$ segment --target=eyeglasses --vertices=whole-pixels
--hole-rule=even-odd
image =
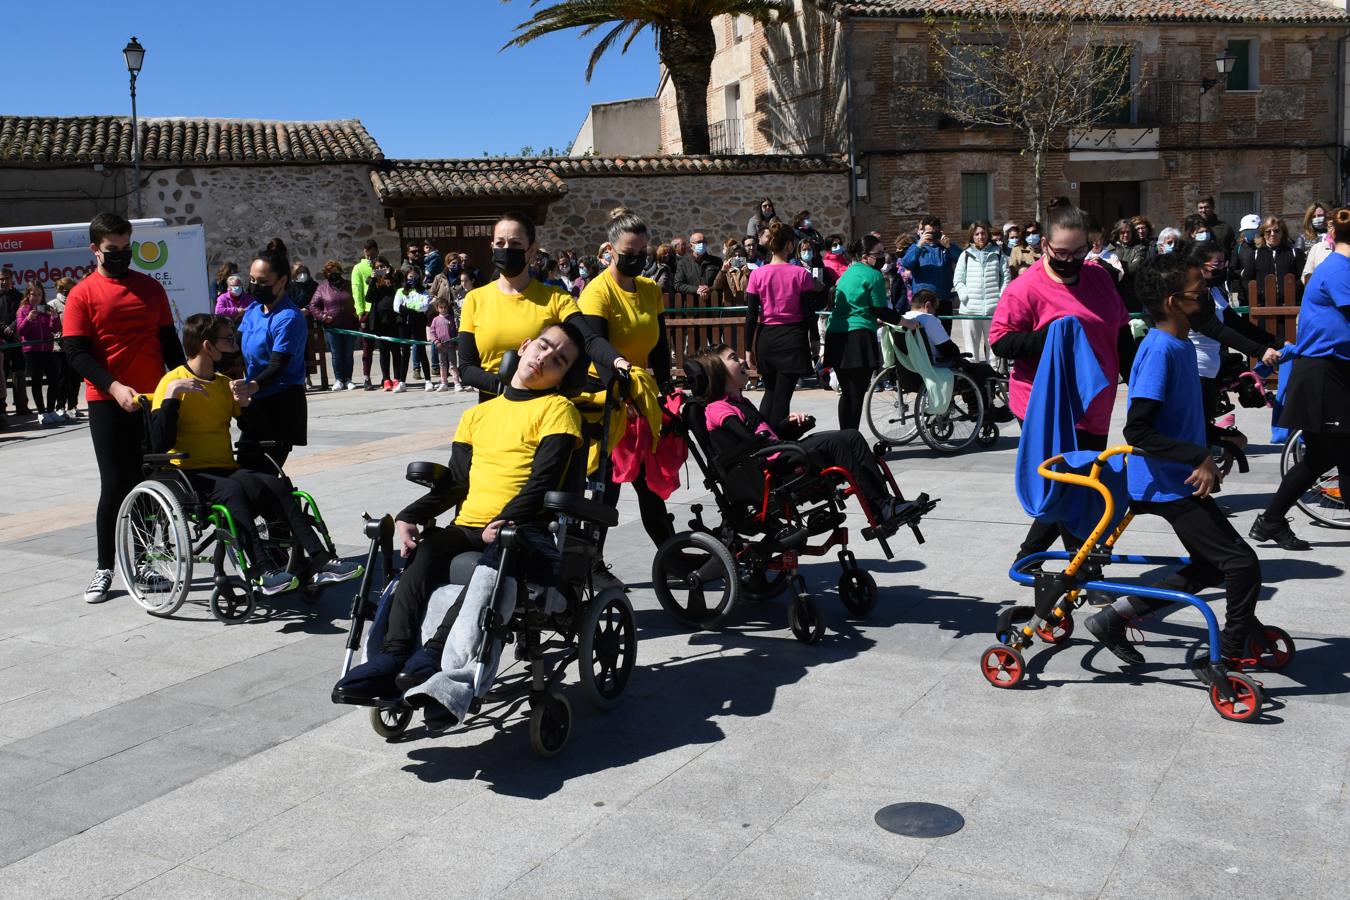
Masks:
[[[1047,244],[1046,249],[1048,253],[1052,258],[1064,261],[1079,259],[1085,259],[1089,251],[1089,247],[1085,246],[1072,250],[1065,250],[1054,248]]]
[[[231,334],[226,336],[219,336],[214,338],[213,342],[227,345],[228,346],[237,346],[238,340],[236,334]]]
[[[1279,234],[1282,230],[1281,228],[1275,227],[1273,228],[1264,229],[1263,232],[1265,234]]]
[[[1206,290],[1198,291],[1185,291],[1170,295],[1174,298],[1183,298],[1199,302],[1203,302],[1207,297],[1209,292]]]

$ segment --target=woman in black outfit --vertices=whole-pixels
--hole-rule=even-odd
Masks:
[[[814,372],[810,340],[816,309],[824,304],[825,289],[807,268],[792,261],[797,242],[792,228],[775,221],[769,228],[768,247],[772,255],[771,261],[751,272],[745,291],[747,343],[753,352],[752,359],[764,383],[764,392],[759,408],[760,415],[775,428],[787,418],[793,393],[799,379]],[[803,240],[803,246],[812,247],[811,242]]]
[[[1264,302],[1275,306],[1276,297],[1265,298],[1265,284],[1267,275],[1274,275],[1279,286],[1283,285],[1285,274],[1293,275],[1296,293],[1295,302],[1302,298],[1303,286],[1301,276],[1304,263],[1304,254],[1293,246],[1283,220],[1276,216],[1267,216],[1262,222],[1260,236],[1263,240],[1260,246],[1248,244],[1242,246],[1239,251],[1239,262],[1244,295],[1251,281],[1256,281],[1258,297]]]
[[[392,267],[387,259],[381,256],[375,260],[365,299],[369,309],[368,327],[370,332],[378,337],[399,337],[398,317],[394,308],[396,289],[392,276]],[[395,380],[398,345],[386,340],[377,340],[380,371],[385,391],[395,388]]]

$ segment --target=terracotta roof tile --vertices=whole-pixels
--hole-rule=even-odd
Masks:
[[[140,120],[143,162],[146,166],[187,165],[298,164],[379,162],[384,159],[381,149],[359,120],[304,122],[194,118],[153,118]],[[129,165],[133,162],[130,120],[126,117],[46,117],[0,116],[0,167],[48,167],[99,163]]]
[[[846,172],[848,164],[841,158],[818,156],[675,156],[599,158],[595,157],[501,158],[390,161],[375,171],[371,177],[381,200],[530,196],[559,196],[566,192],[565,178],[605,174],[635,176],[671,174],[731,174],[755,172],[787,173]]]
[[[1114,19],[1137,21],[1208,21],[1260,23],[1289,22],[1350,24],[1350,14],[1322,0],[1266,0],[1256,3],[1245,0],[1176,0],[1163,4],[1139,4],[1108,0],[1092,8]],[[987,11],[990,7],[986,0],[843,0],[837,0],[837,6],[852,16],[887,18],[921,18],[928,15],[947,16],[964,16]],[[1076,11],[1083,8],[1082,0],[1006,0],[998,6],[1003,12],[1044,12],[1050,14]]]

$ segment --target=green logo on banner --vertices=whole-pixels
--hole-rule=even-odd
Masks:
[[[144,270],[151,271],[161,268],[168,262],[168,249],[165,241],[161,240],[157,242],[133,242],[132,248],[133,252],[133,261],[136,266]]]

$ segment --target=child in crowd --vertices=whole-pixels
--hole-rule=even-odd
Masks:
[[[901,324],[907,327],[921,329],[926,337],[931,359],[936,364],[963,372],[971,377],[984,395],[986,409],[990,411],[993,421],[1000,423],[1012,421],[1013,415],[1006,405],[995,405],[990,387],[992,381],[999,376],[989,363],[972,361],[964,357],[947,332],[936,312],[937,308],[937,296],[932,290],[921,288],[911,298],[909,311],[904,314]]]
[[[450,300],[440,299],[435,302],[436,315],[429,326],[429,335],[439,362],[440,382],[435,386],[435,390],[448,390],[452,378],[455,393],[464,391],[455,362],[457,343],[457,328]]]
[[[1159,515],[1170,524],[1190,556],[1190,563],[1158,585],[1191,593],[1224,582],[1227,593],[1226,619],[1222,635],[1221,655],[1226,659],[1243,658],[1248,635],[1261,628],[1254,614],[1262,583],[1260,564],[1254,551],[1239,535],[1210,495],[1217,490],[1221,477],[1207,446],[1206,425],[1194,344],[1190,340],[1190,322],[1210,300],[1202,266],[1182,254],[1159,255],[1141,269],[1135,283],[1139,298],[1155,321],[1137,351],[1129,381],[1129,408],[1123,436],[1139,452],[1128,461],[1128,485],[1133,513]],[[1125,636],[1128,620],[1166,608],[1168,602],[1126,596],[1087,619],[1086,627],[1106,648],[1127,663],[1141,664],[1145,659]]]
[[[42,284],[35,278],[30,278],[23,298],[16,314],[17,338],[25,344],[22,348],[24,363],[40,427],[68,424],[69,420],[53,412],[57,399],[57,381],[59,370],[55,349],[54,336],[59,327],[58,319],[48,304]],[[43,391],[44,381],[47,389],[44,397]]]
[[[330,555],[296,502],[288,479],[239,467],[231,446],[231,419],[239,417],[241,406],[232,393],[230,379],[217,370],[221,360],[237,351],[238,344],[233,323],[225,316],[201,313],[187,317],[181,335],[188,360],[165,374],[157,385],[152,402],[151,443],[154,453],[186,452],[187,458],[173,460],[199,492],[230,510],[246,556],[255,569],[245,573],[262,595],[271,596],[298,587],[302,579],[316,588],[360,577],[364,567]],[[257,561],[262,559],[255,519],[259,512],[285,521],[305,554],[304,571],[263,570]]]
[[[400,280],[401,287],[397,290],[394,300],[394,308],[398,323],[398,337],[405,341],[426,341],[426,314],[430,300],[428,294],[423,291],[422,272],[420,266],[408,265],[402,272]],[[426,348],[422,343],[397,345],[396,354],[398,361],[396,381],[401,384],[406,381],[410,358],[414,363],[414,375],[419,378],[429,375],[430,371]],[[429,393],[435,389],[431,379],[426,377],[424,390]]]

